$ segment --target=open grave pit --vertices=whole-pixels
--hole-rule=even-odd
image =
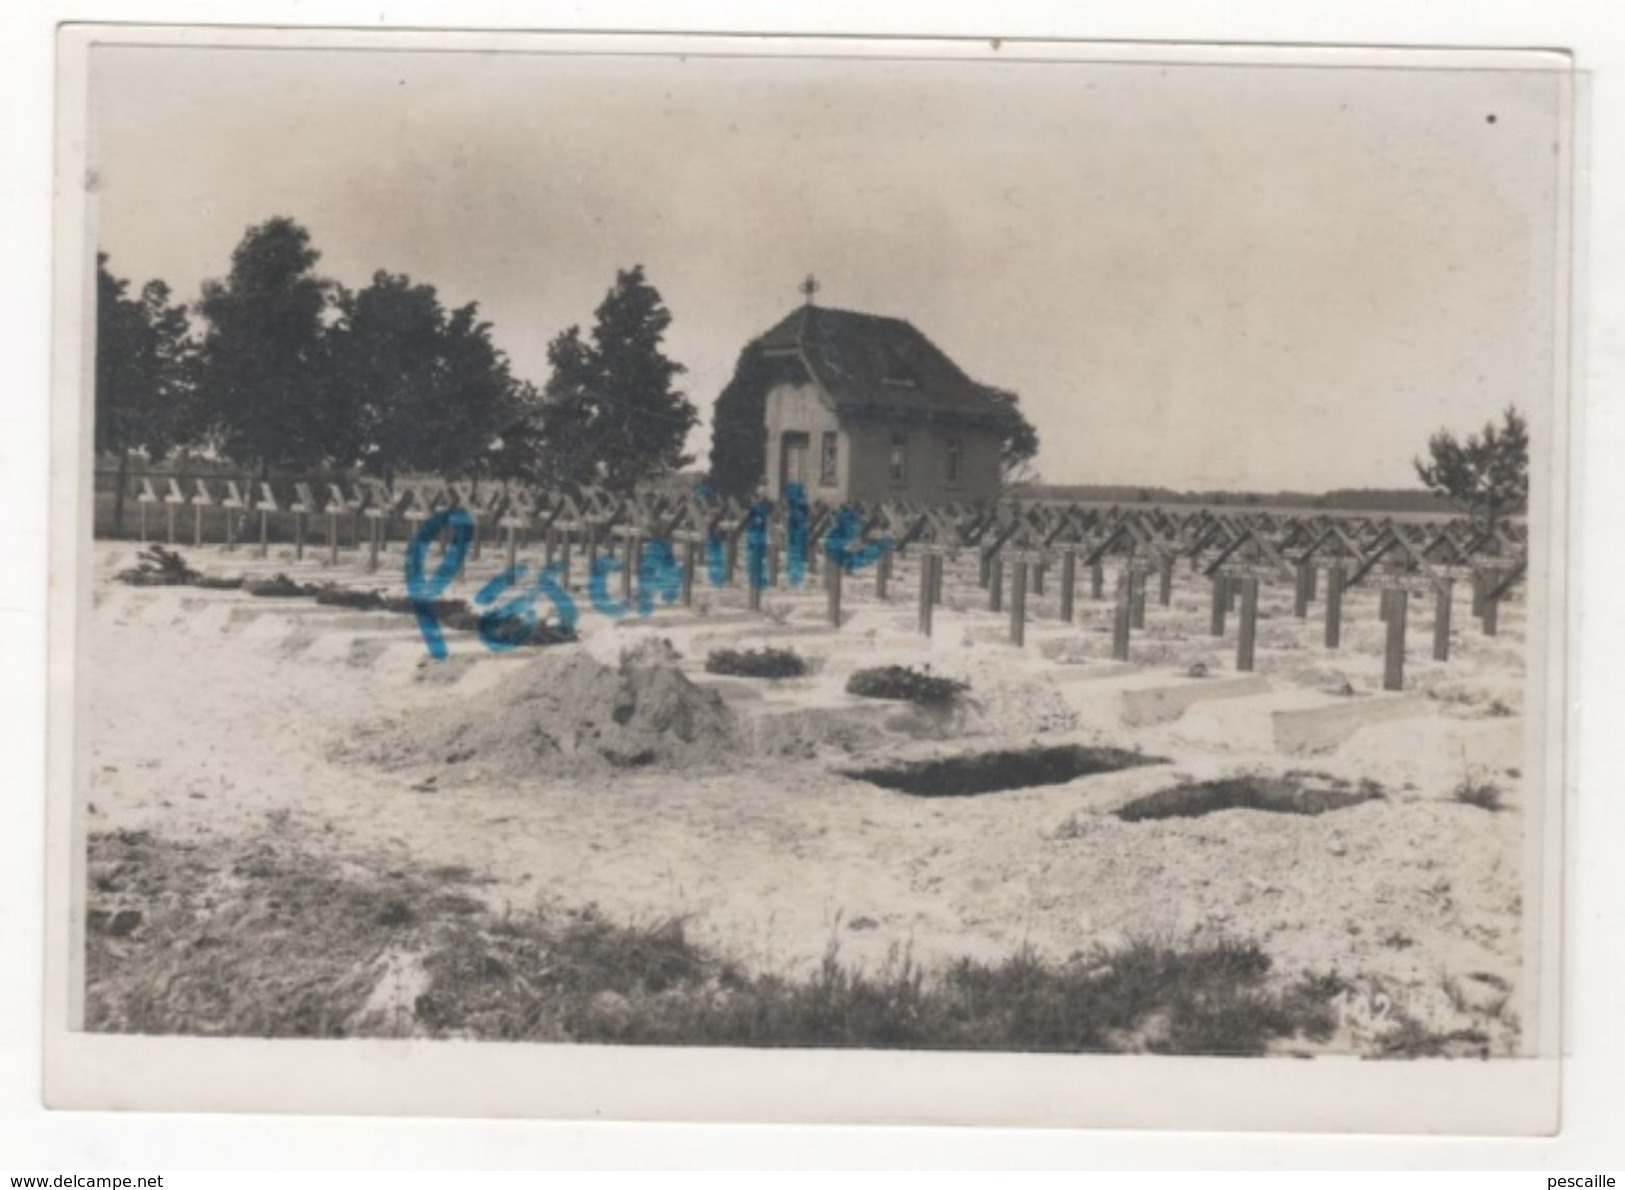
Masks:
[[[1124,749],[1073,744],[996,750],[845,771],[846,777],[920,797],[960,797],[1046,786],[1062,785],[1082,777],[1114,772],[1129,768],[1166,763],[1166,759]]]

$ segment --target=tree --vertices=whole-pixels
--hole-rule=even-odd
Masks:
[[[1429,460],[1415,459],[1413,464],[1423,484],[1459,504],[1491,526],[1505,513],[1519,510],[1527,503],[1528,491],[1529,440],[1526,420],[1515,406],[1506,407],[1500,426],[1488,421],[1481,432],[1461,440],[1444,428],[1429,437]]]
[[[490,341],[490,324],[480,321],[475,302],[447,312],[433,287],[380,270],[363,290],[338,296],[339,319],[326,336],[323,368],[334,454],[349,462],[358,462],[390,483],[400,470],[422,470],[449,477],[472,477],[516,466],[522,425],[536,404],[535,389],[512,378],[506,356]]]
[[[147,282],[138,298],[127,297],[128,282],[113,275],[107,267],[108,256],[98,253],[97,319],[94,444],[97,451],[118,455],[118,474],[114,513],[114,533],[122,532],[129,459],[132,450],[142,450],[155,461],[194,435],[198,429],[195,405],[196,353],[184,305],[171,304],[169,287],[159,279]]]
[[[425,422],[427,437],[413,457],[416,465],[440,475],[475,478],[490,473],[498,463],[515,457],[521,431],[534,414],[536,403],[534,387],[513,378],[506,355],[490,341],[491,324],[479,320],[475,302],[451,310],[442,328],[439,382],[436,401]]]
[[[513,388],[511,409],[503,424],[498,426],[487,457],[486,473],[496,479],[512,479],[536,482],[542,478],[541,461],[543,453],[542,394],[530,381],[516,380]]]
[[[334,299],[339,318],[325,337],[322,368],[323,386],[335,437],[328,443],[337,462],[362,465],[391,483],[397,470],[408,466],[421,432],[416,423],[420,412],[432,403],[438,337],[443,314],[432,286],[413,286],[408,278],[378,271],[368,286],[356,292],[341,290]]]
[[[546,482],[576,484],[594,480],[602,448],[595,435],[604,415],[598,396],[596,359],[592,347],[582,338],[579,326],[571,326],[548,345],[548,356],[551,372],[543,391],[539,469]]]
[[[328,457],[331,443],[346,438],[351,410],[334,402],[322,375],[324,319],[334,287],[311,272],[321,254],[311,247],[309,232],[289,218],[277,217],[248,229],[233,253],[229,277],[205,282],[200,310],[207,324],[202,350],[201,384],[207,412],[224,452],[238,462],[258,467],[263,478],[271,467],[308,467]]]
[[[1020,411],[1018,394],[998,387],[985,387],[984,391],[998,406],[997,423],[1001,441],[1001,479],[1004,486],[1009,487],[1037,481],[1039,477],[1029,464],[1040,448],[1037,431]]]
[[[548,346],[553,371],[542,396],[543,465],[551,480],[569,482],[597,482],[616,490],[628,491],[639,481],[658,478],[693,462],[682,450],[688,433],[699,418],[694,406],[672,383],[687,369],[664,356],[661,345],[672,316],[640,266],[618,272],[616,282],[597,309],[590,341],[583,338],[579,327],[570,327]]]
[[[741,351],[733,376],[716,399],[712,416],[712,446],[708,481],[713,489],[722,495],[746,498],[755,492],[764,475],[766,443],[766,397],[774,382],[774,368],[761,356],[754,341]]]

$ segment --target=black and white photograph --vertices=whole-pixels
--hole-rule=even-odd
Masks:
[[[531,1061],[635,1063],[637,1118],[705,1117],[713,1080],[765,1118],[1101,1123],[1070,1080],[1126,1089],[1153,1124],[1199,1080],[1209,1123],[1380,1129],[1379,1116],[1326,1108],[1365,1079],[1396,1130],[1550,1131],[1559,1040],[1573,73],[1563,53],[696,37],[351,34],[85,27],[64,29],[59,223],[58,388],[52,944],[48,998],[61,1028],[53,1094],[66,1106],[115,1106],[120,1053],[218,1076],[219,1099],[155,1088],[144,1105],[247,1110],[286,1085],[233,1075],[242,1062],[365,1064],[387,1086],[392,1053],[501,1077]],[[547,1115],[494,1085],[456,1101],[451,1076],[349,1110]],[[777,1072],[856,1060],[819,1084],[816,1109],[774,1090]],[[1260,1080],[1322,1097],[1249,1117]],[[278,1110],[340,1110],[319,1086]],[[579,1111],[616,1114],[621,1082]]]

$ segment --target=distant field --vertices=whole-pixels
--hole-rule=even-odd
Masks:
[[[1388,515],[1418,519],[1459,515],[1460,510],[1450,502],[1422,489],[1341,489],[1323,493],[1289,491],[1271,492],[1234,491],[1181,492],[1163,488],[1141,488],[1123,485],[1061,485],[1037,484],[1022,488],[1023,497],[1039,501],[1093,505],[1132,505],[1150,507],[1205,508],[1216,512],[1260,509],[1308,514],[1337,512],[1353,515]]]

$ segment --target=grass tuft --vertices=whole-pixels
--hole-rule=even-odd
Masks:
[[[1335,780],[1317,788],[1304,782],[1317,776],[1295,770],[1282,777],[1247,775],[1202,782],[1187,782],[1131,800],[1116,812],[1118,818],[1129,823],[1183,817],[1198,817],[1225,810],[1244,809],[1307,815],[1316,815],[1385,796],[1379,783],[1362,781],[1358,788],[1350,789],[1347,782]]]
[[[307,597],[317,595],[322,589],[316,585],[301,583],[291,578],[286,574],[280,572],[269,578],[245,583],[244,586],[250,595],[258,597],[281,598]]]
[[[470,874],[456,867],[421,874],[313,858],[294,830],[283,829],[212,860],[200,846],[131,833],[96,835],[90,841],[93,889],[87,956],[87,1026],[98,1031],[264,1036],[410,1036],[497,1040],[679,1045],[1261,1054],[1278,1042],[1331,1036],[1335,1024],[1327,988],[1307,979],[1277,991],[1269,986],[1270,958],[1256,943],[1219,939],[1182,944],[1146,939],[1056,962],[1025,948],[994,962],[965,956],[931,973],[898,948],[873,972],[843,962],[833,944],[818,969],[802,978],[750,973],[690,940],[681,919],[621,924],[594,910],[497,912],[455,890]],[[412,975],[404,992],[390,984],[404,969]],[[393,991],[398,1003],[392,1014],[378,996]]]
[[[137,555],[137,566],[119,572],[115,577],[117,581],[130,585],[143,586],[169,586],[194,584],[202,576],[187,564],[182,555],[161,545],[153,544]]]
[[[332,583],[321,585],[314,593],[315,600],[318,604],[343,607],[358,610],[378,610],[384,608],[385,600],[381,593],[376,590],[351,588]]]
[[[1453,799],[1460,803],[1473,806],[1492,813],[1501,810],[1504,792],[1499,783],[1488,779],[1481,771],[1475,769],[1468,772],[1452,791]]]
[[[711,651],[706,657],[705,672],[721,675],[773,679],[803,676],[808,672],[808,663],[793,650],[767,647],[747,650],[722,649]]]
[[[895,665],[855,670],[845,687],[848,693],[870,698],[904,700],[927,706],[946,706],[970,688],[968,683],[929,673],[929,667],[919,669]]]

